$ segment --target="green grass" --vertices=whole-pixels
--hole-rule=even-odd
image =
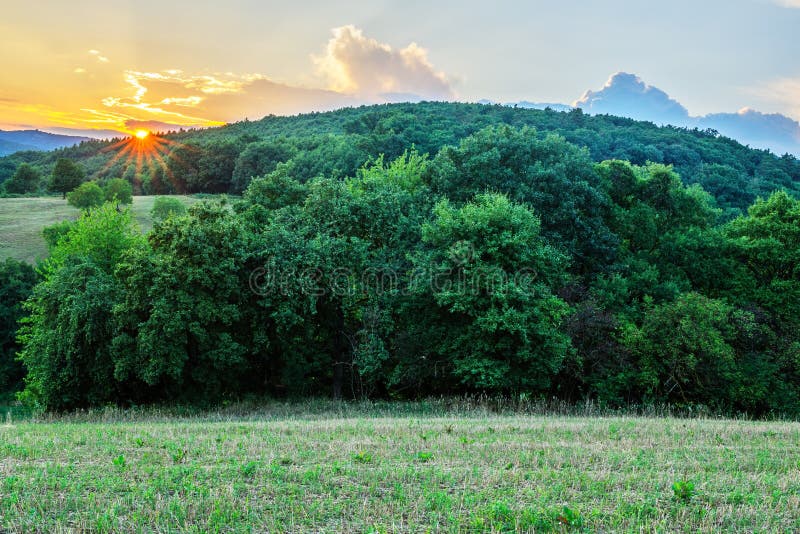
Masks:
[[[0,262],[10,257],[19,260],[33,263],[47,257],[47,248],[41,232],[44,227],[66,219],[76,219],[79,214],[78,210],[59,197],[37,197],[35,198],[0,198]],[[152,227],[151,210],[156,196],[138,196],[133,198],[132,211],[141,228],[146,231]],[[188,205],[196,201],[194,197],[180,196],[181,200]]]
[[[497,415],[481,409],[430,411],[405,405],[379,407],[355,404],[329,404],[327,408],[273,403],[248,413],[221,412],[181,417],[175,413],[106,411],[35,421],[0,423],[0,531],[21,532],[109,531],[120,532],[290,532],[558,531],[593,532],[756,531],[787,532],[800,531],[800,423],[702,419]]]

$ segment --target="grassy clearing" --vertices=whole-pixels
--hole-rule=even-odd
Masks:
[[[79,214],[78,210],[59,197],[38,197],[34,198],[0,198],[0,262],[9,257],[32,263],[47,257],[47,248],[41,232],[44,227],[66,219],[76,219]],[[141,228],[146,231],[152,227],[151,210],[156,196],[138,196],[133,198],[132,211]],[[194,197],[180,196],[181,200],[188,205],[196,201]]]
[[[341,404],[324,408],[274,404],[244,415],[232,411],[180,417],[173,413],[109,411],[50,420],[0,423],[0,531],[185,531],[189,532],[290,531],[454,531],[798,531],[800,524],[800,423],[699,419],[496,415],[481,409],[433,412],[404,405],[397,410]]]

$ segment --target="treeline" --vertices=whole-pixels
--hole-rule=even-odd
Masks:
[[[353,176],[366,159],[383,154],[390,161],[411,147],[431,155],[489,126],[534,127],[542,136],[553,133],[587,149],[593,162],[619,158],[640,166],[650,162],[671,165],[687,184],[698,183],[716,198],[726,220],[741,214],[760,196],[765,197],[775,190],[785,190],[796,196],[800,193],[800,162],[790,154],[780,157],[763,150],[750,149],[715,132],[668,127],[612,116],[589,116],[578,110],[570,112],[518,109],[496,105],[448,103],[421,103],[371,106],[288,117],[267,117],[259,121],[246,121],[219,128],[170,133],[158,146],[158,158],[119,156],[124,147],[114,147],[113,142],[87,142],[75,147],[46,153],[26,152],[0,159],[0,183],[12,178],[22,162],[41,177],[33,190],[43,191],[58,159],[68,158],[81,163],[87,178],[99,182],[122,177],[132,184],[137,194],[202,193],[243,193],[251,178],[272,172],[279,163],[290,165],[293,177],[304,182],[320,176],[335,177]],[[21,194],[29,191],[18,187],[22,179],[13,182],[7,193]]]
[[[298,166],[284,162],[250,182],[241,198],[198,201],[187,214],[168,216],[142,237],[128,213],[108,204],[88,211],[76,222],[61,229],[24,310],[18,350],[25,375],[23,398],[53,411],[109,403],[136,404],[176,399],[205,402],[248,395],[321,395],[398,398],[472,392],[598,400],[601,404],[662,403],[762,414],[800,414],[800,202],[783,191],[755,201],[746,214],[725,222],[712,197],[697,185],[685,185],[673,168],[659,164],[636,165],[618,159],[594,163],[591,154],[560,137],[500,125],[486,128],[427,158],[412,150],[392,160],[377,159],[349,174],[298,179]]]

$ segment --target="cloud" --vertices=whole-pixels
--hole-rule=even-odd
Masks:
[[[729,137],[733,138],[757,148],[769,149],[778,154],[791,153],[800,155],[800,123],[779,113],[766,114],[748,108],[744,108],[735,113],[723,113],[711,114],[698,118],[698,126],[702,128],[712,128]]]
[[[665,124],[683,125],[689,118],[688,110],[661,90],[645,83],[636,75],[623,72],[617,72],[610,77],[602,89],[595,91],[587,90],[582,97],[574,102],[573,106],[581,108],[590,113],[618,115]]]
[[[104,108],[84,110],[99,120],[105,120],[131,131],[131,121],[158,121],[158,130],[186,127],[202,127],[215,126],[253,116],[260,118],[269,114],[292,114],[310,111],[324,111],[344,106],[365,103],[348,95],[325,90],[301,88],[274,82],[259,74],[189,74],[176,69],[156,72],[125,71],[123,75],[129,93],[109,96],[101,100]]]
[[[103,63],[109,63],[109,61],[108,57],[102,55],[100,51],[93,49],[88,51],[88,53],[96,58],[98,62]]]
[[[332,37],[328,42],[322,56],[312,56],[319,73],[323,76],[331,90],[374,100],[386,100],[388,95],[391,99],[415,100],[424,99],[439,100],[450,99],[455,96],[451,83],[445,74],[436,70],[428,59],[426,50],[413,42],[404,48],[398,50],[363,35],[363,31],[351,25],[334,28]]]
[[[784,108],[788,109],[790,114],[795,118],[800,118],[800,78],[781,78],[765,83],[750,90],[751,93],[766,100],[772,101],[779,104]]]
[[[800,0],[773,0],[775,4],[776,4],[783,7],[790,8],[800,8]]]
[[[597,91],[588,91],[573,104],[592,114],[609,114],[654,122],[692,128],[713,129],[724,135],[756,148],[769,149],[778,154],[790,153],[800,155],[800,123],[782,114],[766,114],[747,108],[734,113],[716,113],[698,117],[690,116],[686,108],[660,89],[646,84],[638,77],[633,74],[619,72],[611,76],[603,88]],[[761,88],[762,96],[770,96],[774,99],[800,106],[800,80],[778,80]]]
[[[261,73],[188,72],[180,69],[153,70],[129,69],[116,73],[115,69],[103,68],[102,73],[94,73],[99,66],[111,62],[99,49],[87,50],[89,62],[85,59],[72,70],[75,75],[102,76],[104,80],[88,92],[81,87],[79,104],[67,110],[59,105],[0,103],[0,111],[10,108],[16,121],[37,119],[45,126],[74,129],[132,131],[131,124],[150,123],[156,130],[215,126],[247,118],[258,119],[270,114],[285,115],[328,110],[371,103],[451,99],[455,96],[450,79],[431,65],[426,51],[415,43],[396,49],[365,36],[361,30],[353,26],[335,28],[321,56],[312,58],[314,68],[323,75],[324,88],[310,88],[276,82]]]

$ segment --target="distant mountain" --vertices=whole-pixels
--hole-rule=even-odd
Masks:
[[[26,150],[34,150],[47,151],[59,148],[72,146],[81,142],[90,140],[90,137],[85,137],[62,135],[49,133],[37,130],[6,131],[0,130],[0,156],[4,156],[16,152]]]
[[[572,104],[588,113],[614,115],[649,121],[661,125],[672,125],[692,128],[711,129],[755,148],[769,149],[778,154],[788,153],[800,156],[800,123],[781,114],[766,114],[746,108],[734,113],[719,113],[702,116],[691,116],[686,108],[663,91],[647,84],[634,74],[619,72],[612,75],[603,87],[596,91],[590,90]]]
[[[88,137],[94,139],[108,139],[124,137],[131,135],[117,130],[105,129],[81,129],[57,127],[48,127],[45,132],[68,136]]]

